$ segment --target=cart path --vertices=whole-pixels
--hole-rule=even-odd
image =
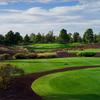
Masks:
[[[9,89],[3,92],[0,92],[0,100],[42,100],[42,97],[41,97],[34,92],[31,88],[32,83],[37,79],[40,77],[50,74],[59,72],[70,71],[83,69],[94,68],[100,67],[100,65],[98,66],[87,66],[73,67],[69,67],[58,69],[53,70],[49,71],[39,72],[31,74],[26,75],[12,79],[11,81],[11,85],[10,85]]]

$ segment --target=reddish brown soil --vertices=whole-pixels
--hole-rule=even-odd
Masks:
[[[10,87],[6,90],[1,92],[0,90],[0,100],[42,100],[42,98],[33,91],[32,92],[31,86],[32,82],[33,82],[38,78],[45,75],[53,73],[68,71],[77,70],[81,69],[94,68],[99,67],[97,66],[83,66],[79,67],[70,67],[59,69],[54,70],[50,71],[41,72],[30,74],[24,76],[18,77],[16,78],[11,80],[11,82]]]

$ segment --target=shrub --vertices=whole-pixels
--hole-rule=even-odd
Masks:
[[[36,58],[37,56],[37,54],[35,53],[29,53],[28,55],[27,53],[27,58],[32,59]]]
[[[0,60],[8,60],[12,59],[11,55],[9,54],[3,54],[1,55],[0,56]]]
[[[27,54],[23,53],[18,53],[14,55],[14,58],[17,59],[27,59],[27,57],[28,59]]]
[[[21,69],[9,64],[2,64],[4,65],[0,65],[0,89],[7,89],[9,83],[11,78],[17,74],[19,75],[23,75],[24,73],[25,72]]]
[[[81,52],[77,53],[77,56],[90,57],[92,57],[96,55],[96,53],[94,52]]]
[[[39,53],[37,56],[37,58],[56,58],[57,57],[56,53]]]
[[[14,58],[17,59],[33,59],[37,57],[37,54],[35,53],[25,53],[27,54],[23,53],[18,53],[14,55]]]

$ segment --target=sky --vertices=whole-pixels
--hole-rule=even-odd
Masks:
[[[20,32],[23,35],[28,34],[41,32],[42,33],[46,33],[51,30],[53,30],[55,34],[59,34],[59,31],[63,28],[64,28],[69,32],[73,33],[74,32],[78,32],[81,34],[88,28],[92,28],[94,31],[94,33],[99,33],[100,31],[100,0],[0,0],[0,34],[5,34],[9,31],[12,30],[16,32]]]

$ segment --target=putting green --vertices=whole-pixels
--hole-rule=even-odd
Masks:
[[[32,89],[38,94],[43,97],[44,100],[100,100],[100,68],[97,68],[93,69],[83,69],[75,71],[71,71],[63,72],[55,74],[48,75],[40,78],[35,81],[32,85]]]

